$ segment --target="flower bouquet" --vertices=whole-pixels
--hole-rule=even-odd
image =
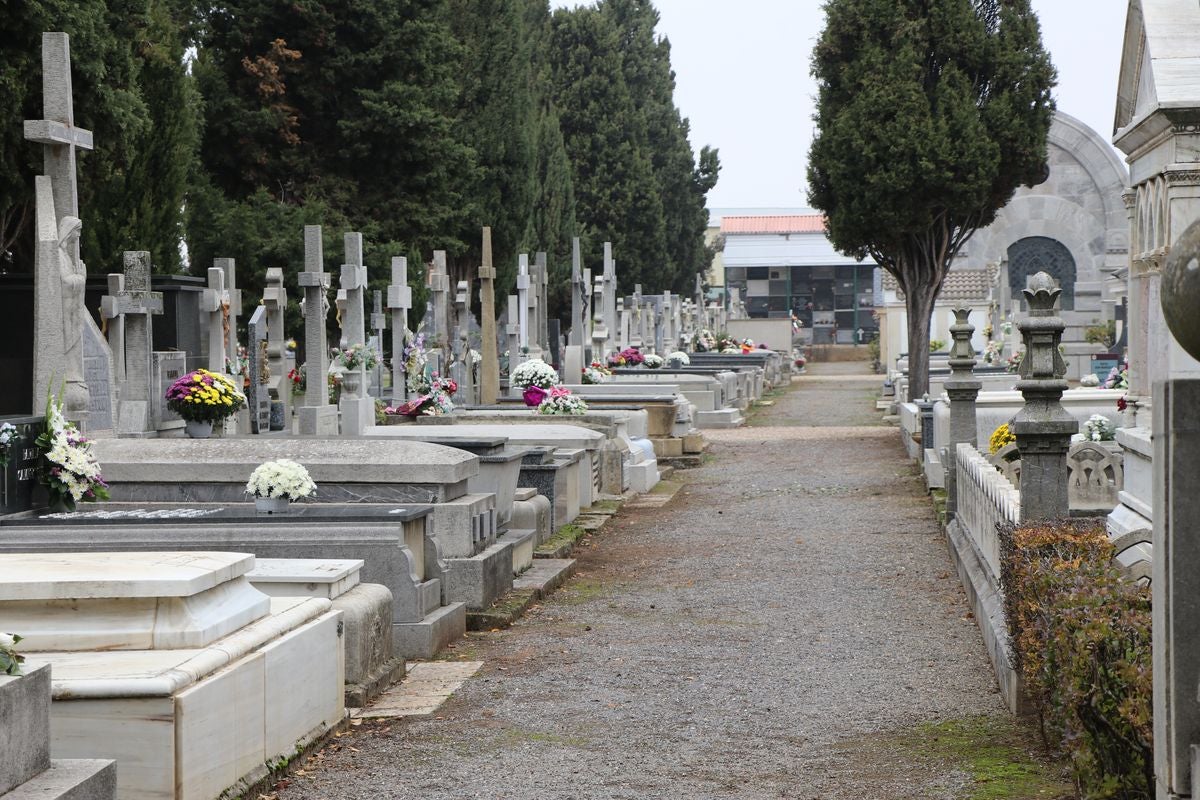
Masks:
[[[1113,367],[1103,384],[1102,388],[1109,389],[1128,389],[1128,363],[1126,362],[1119,367]]]
[[[676,367],[685,367],[690,365],[690,359],[688,355],[681,351],[675,351],[668,354],[666,361],[669,366]]]
[[[989,439],[989,453],[993,455],[1006,446],[1016,442],[1016,437],[1008,423],[1004,423],[997,427],[991,435]]]
[[[454,410],[454,405],[450,397],[459,390],[457,384],[454,380],[440,378],[435,375],[431,381],[429,393],[421,395],[398,406],[384,408],[384,414],[406,416],[413,418],[420,416],[435,416],[447,414]]]
[[[198,369],[182,376],[173,383],[166,393],[167,406],[186,421],[212,424],[236,414],[246,403],[245,395],[239,390],[230,377],[203,369]]]
[[[583,415],[587,410],[587,404],[583,399],[573,394],[566,388],[562,386],[557,386],[550,389],[546,395],[536,408],[536,413],[540,415]]]
[[[253,471],[244,491],[255,498],[256,507],[269,513],[283,510],[290,501],[299,500],[313,495],[317,487],[307,470],[300,464],[287,458],[262,463]]]
[[[560,384],[559,375],[550,365],[539,359],[531,359],[520,364],[511,371],[510,380],[513,387],[524,389],[532,386],[547,389]]]
[[[692,340],[693,348],[696,352],[707,352],[717,350],[717,341],[716,337],[710,329],[702,329],[695,333]]]
[[[740,346],[740,351],[743,355],[751,352],[755,349],[755,345],[752,339],[746,338],[741,341]]]
[[[663,358],[655,354],[648,354],[644,356],[643,363],[647,369],[659,369],[663,366],[664,362]]]
[[[17,652],[16,646],[24,638],[18,635],[9,633],[0,633],[0,675],[19,676],[23,674],[22,663],[26,660],[23,655]]]
[[[0,425],[0,469],[7,467],[10,461],[12,448],[18,437],[19,433],[17,427],[7,422]]]
[[[1112,422],[1102,415],[1096,414],[1089,417],[1084,426],[1084,437],[1089,441],[1097,442],[1108,441],[1114,441],[1116,434],[1116,427]]]
[[[737,339],[726,332],[718,332],[715,336],[715,350],[722,353],[741,353],[741,342]]]
[[[39,481],[48,489],[50,509],[73,511],[77,503],[109,499],[108,487],[102,478],[100,466],[94,454],[91,441],[82,435],[73,423],[67,421],[62,415],[62,403],[51,394],[47,401],[45,431],[34,441],[41,454],[38,470]]]
[[[586,385],[597,385],[605,383],[613,373],[602,363],[598,361],[593,361],[589,366],[584,368],[582,372],[582,383]]]
[[[365,344],[357,343],[344,350],[340,350],[336,357],[337,364],[347,370],[356,370],[360,368],[372,371],[378,364],[378,359],[374,350]]]
[[[634,367],[643,364],[646,358],[637,348],[631,347],[625,349],[614,355],[608,357],[607,361],[609,368],[628,367]]]
[[[306,368],[304,364],[296,367],[291,368],[287,374],[287,378],[291,386],[291,391],[293,395],[302,395],[306,390]]]

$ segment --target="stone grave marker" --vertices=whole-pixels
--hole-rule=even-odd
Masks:
[[[151,425],[159,434],[171,430],[182,430],[185,426],[184,420],[168,407],[165,395],[170,386],[180,377],[187,372],[186,354],[181,351],[155,351],[152,355],[152,384],[155,388],[155,395],[152,399],[151,408],[152,412]]]
[[[12,425],[18,430],[9,449],[7,466],[0,470],[3,480],[0,486],[0,515],[8,514],[31,510],[35,504],[35,492],[39,485],[36,471],[41,456],[34,442],[44,429],[44,417],[3,417],[0,422]]]
[[[374,290],[372,296],[372,310],[370,325],[373,335],[371,339],[371,344],[376,356],[377,364],[371,375],[371,395],[376,398],[384,398],[383,385],[383,376],[385,369],[383,344],[387,321],[383,309],[383,293],[379,290]]]
[[[224,375],[227,370],[227,359],[226,348],[227,338],[225,329],[228,324],[229,306],[228,297],[225,291],[225,272],[222,268],[215,267],[208,269],[207,280],[207,288],[203,291],[200,306],[205,335],[207,370]],[[229,358],[236,359],[236,351],[229,354]]]
[[[101,316],[105,323],[107,340],[114,363],[114,373],[115,387],[118,391],[125,378],[125,367],[123,355],[125,351],[124,338],[124,318],[118,307],[118,298],[124,290],[124,276],[120,273],[110,273],[107,277],[108,293],[101,298]]]
[[[529,261],[528,254],[520,254],[516,282],[518,304],[516,321],[518,330],[518,348],[522,355],[522,360],[526,357],[535,357],[535,347],[530,338],[530,324],[529,317],[533,301],[531,297],[531,279],[529,273]]]
[[[300,409],[299,431],[302,435],[313,436],[335,435],[338,431],[338,408],[329,403],[326,375],[328,371],[328,355],[325,323],[328,309],[327,293],[330,286],[330,275],[323,270],[323,252],[322,231],[320,226],[305,226],[305,271],[298,276],[298,281],[304,292],[306,387],[304,402]]]
[[[143,437],[154,431],[151,404],[155,387],[152,382],[152,329],[150,321],[151,314],[161,314],[163,309],[162,293],[150,291],[150,253],[145,251],[125,251],[124,256],[125,289],[118,297],[118,311],[125,316],[125,361],[126,379],[119,402],[118,423],[118,435],[129,437]]]
[[[387,306],[392,316],[392,403],[397,405],[407,399],[407,378],[404,353],[409,333],[408,328],[408,312],[412,307],[412,290],[407,281],[407,259],[403,257],[393,257],[391,262],[392,272],[392,280],[388,287]]]
[[[88,389],[89,401],[86,431],[90,436],[102,432],[110,432],[114,429],[115,387],[113,376],[114,369],[112,353],[100,332],[92,325],[84,325],[83,332],[84,377]]]
[[[280,403],[279,420],[273,420],[272,430],[290,430],[292,399],[292,386],[288,374],[290,368],[284,326],[287,303],[287,293],[281,268],[269,268],[266,273],[266,283],[263,296],[263,304],[266,310],[267,344],[267,361],[271,376],[270,387],[274,402]]]
[[[214,267],[221,269],[224,274],[223,301],[227,306],[224,322],[226,340],[225,345],[225,352],[232,361],[238,357],[239,345],[237,337],[239,319],[242,312],[242,302],[241,291],[237,289],[236,266],[235,258],[215,258]]]
[[[544,350],[551,350],[549,330],[548,281],[548,273],[547,252],[540,251],[535,254],[532,274],[535,282],[536,314],[536,325],[534,329],[538,346]]]
[[[494,267],[490,227],[483,227],[481,266],[479,270],[480,288],[481,320],[480,403],[487,405],[495,403],[499,396],[499,364],[497,324],[496,320],[494,283],[497,272]]]
[[[247,401],[250,414],[250,431],[254,434],[265,433],[270,430],[271,414],[270,384],[271,375],[268,363],[268,336],[265,306],[259,305],[255,309],[247,325],[247,350],[249,362],[249,385],[246,389]]]

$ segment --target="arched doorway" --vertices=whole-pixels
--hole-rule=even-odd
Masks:
[[[1063,310],[1074,310],[1074,296],[1076,277],[1076,263],[1069,250],[1061,243],[1054,239],[1046,237],[1027,237],[1016,242],[1008,248],[1008,271],[1011,296],[1015,302],[1024,303],[1022,292],[1026,288],[1028,278],[1040,272],[1046,272],[1058,282],[1062,290],[1059,307]]]

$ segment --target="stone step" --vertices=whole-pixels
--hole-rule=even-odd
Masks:
[[[393,638],[395,651],[408,658],[426,659],[433,658],[445,645],[462,637],[466,629],[466,607],[464,603],[459,602],[442,606],[417,623],[393,623]]]
[[[478,611],[468,610],[466,623],[469,631],[487,631],[507,628],[524,615],[525,611],[538,599],[538,592],[532,588],[514,588],[488,609]]]
[[[555,559],[563,559],[570,556],[579,540],[589,533],[583,528],[573,523],[561,527],[557,533],[549,540],[540,546],[534,553],[535,560],[544,558]]]
[[[660,458],[658,461],[660,472],[664,466],[676,467],[676,469],[690,469],[698,467],[703,464],[703,456],[698,454],[696,455],[685,455],[667,458]]]
[[[659,508],[671,501],[683,486],[680,482],[663,480],[659,483],[652,492],[640,496],[629,502],[626,507],[631,509],[644,508]]]
[[[671,465],[660,465],[658,468],[660,481],[666,480],[670,480],[676,471],[676,467]]]
[[[51,762],[49,769],[13,789],[4,796],[4,800],[111,800],[116,797],[116,763],[110,760],[76,759],[56,759]]]
[[[536,593],[539,600],[546,597],[558,588],[576,571],[576,559],[559,559],[541,558],[535,560],[534,565],[514,581],[514,589],[533,589]]]

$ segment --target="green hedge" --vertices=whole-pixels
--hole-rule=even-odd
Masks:
[[[1073,776],[1081,798],[1153,799],[1151,621],[1149,588],[1125,580],[1112,562],[1113,552],[1101,521],[1089,520],[1037,524],[1002,531],[1002,582],[1009,635],[1016,664],[1024,679],[1026,692],[1036,710],[1047,745],[1064,749],[1071,759]]]

